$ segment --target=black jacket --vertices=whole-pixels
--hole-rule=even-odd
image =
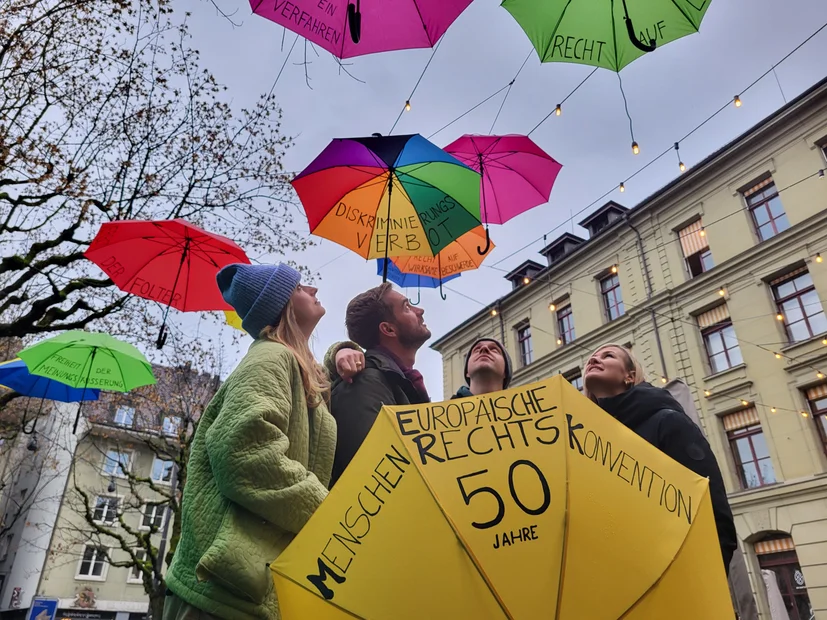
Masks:
[[[598,399],[598,405],[638,435],[678,462],[699,475],[709,479],[711,499],[723,560],[728,574],[730,561],[737,546],[737,537],[732,514],[728,501],[724,484],[716,459],[700,428],[686,415],[681,406],[666,390],[643,383],[616,397]]]
[[[396,363],[386,355],[379,351],[370,349],[365,352],[365,369],[353,378],[353,383],[349,383],[338,378],[334,381],[331,394],[331,412],[337,423],[337,443],[330,486],[331,489],[358,450],[371,428],[382,406],[391,405],[419,404],[426,402]]]

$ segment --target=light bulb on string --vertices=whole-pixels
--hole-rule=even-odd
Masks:
[[[701,237],[705,237],[706,236],[706,232],[704,227],[702,226],[699,232],[699,236]]]
[[[634,155],[638,155],[640,153],[640,149],[638,143],[634,140],[631,147]]]
[[[558,103],[555,109],[555,115],[557,116],[561,116],[562,112],[562,105]]]
[[[661,377],[661,382],[664,384],[666,384],[668,380],[667,379],[666,377]]]
[[[523,284],[526,285],[530,283],[530,278],[528,277],[524,277],[523,280]]]
[[[775,407],[771,407],[770,411],[774,414],[777,413],[777,409]]]
[[[814,260],[818,263],[822,263],[823,261],[823,259],[819,252],[817,254]]]
[[[704,395],[707,397],[711,396],[711,391],[709,390],[704,390]]]
[[[723,288],[725,287],[721,287],[718,292],[719,296],[720,296],[724,297],[726,294],[726,290]]]
[[[613,264],[610,270],[612,272],[610,273],[617,274],[618,270],[618,268],[616,264],[614,266]]]
[[[825,375],[822,372],[818,371],[816,375],[818,379],[824,379]]]
[[[559,346],[563,344],[563,342],[562,338],[558,337],[556,343],[557,341],[557,345]]]
[[[745,400],[741,399],[743,400],[740,401],[742,406],[746,406],[745,407],[749,405],[749,402]]]
[[[734,106],[738,108],[742,107],[742,102],[739,95],[736,95],[733,100]]]
[[[775,353],[776,360],[777,359],[782,359],[782,355],[779,353]]]
[[[809,414],[805,411],[801,411],[801,416],[805,418],[809,417]]]
[[[497,315],[497,311],[496,309],[492,309],[491,312],[491,316],[495,316]]]
[[[827,339],[823,339],[822,342],[823,345],[827,346]]]
[[[411,105],[410,100],[407,100],[405,103],[405,111],[408,112],[411,110]]]
[[[556,311],[556,306],[554,303],[550,303],[549,306],[549,311],[553,312]]]
[[[675,141],[674,146],[674,150],[676,151],[676,155],[678,160],[679,171],[684,172],[686,169],[686,167],[682,160],[680,156],[679,147],[679,143]]]
[[[622,181],[619,186],[619,191],[621,192],[625,192],[625,185]]]
[[[784,320],[784,317],[782,313],[777,313],[776,316],[776,320],[779,321],[779,322]]]
[[[820,169],[818,172],[818,177],[821,179],[825,178],[825,171],[824,169]]]
[[[681,161],[679,161],[679,168],[680,172],[684,172],[686,169],[686,165]]]

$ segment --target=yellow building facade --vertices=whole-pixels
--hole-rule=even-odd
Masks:
[[[589,239],[566,233],[505,276],[512,282],[512,291],[454,328],[431,346],[443,355],[444,391],[449,395],[464,383],[463,365],[469,345],[483,334],[503,340],[513,360],[515,385],[560,373],[580,388],[582,370],[591,352],[608,341],[630,346],[655,386],[681,378],[692,392],[702,426],[721,465],[761,620],[771,620],[770,603],[778,590],[792,620],[827,620],[827,271],[827,166],[827,84],[824,80],[630,210],[611,201],[581,222]]]

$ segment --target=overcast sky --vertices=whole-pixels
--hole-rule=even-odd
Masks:
[[[827,2],[821,0],[717,0],[711,4],[699,34],[687,36],[635,61],[621,73],[642,154],[634,157],[616,73],[601,69],[565,104],[562,117],[551,116],[531,137],[563,165],[549,203],[491,230],[496,249],[481,270],[465,274],[447,285],[485,305],[511,290],[500,269],[510,269],[527,259],[541,260],[542,239],[509,258],[505,258],[548,231],[548,242],[566,230],[582,234],[570,217],[674,143],[757,78],[827,21]],[[388,133],[431,54],[431,50],[411,50],[354,58],[347,69],[363,83],[340,73],[336,61],[324,51],[315,54],[300,38],[275,89],[284,115],[283,131],[296,139],[285,160],[286,170],[301,171],[333,138]],[[475,0],[448,31],[395,133],[418,133],[428,136],[512,80],[531,49],[530,41],[496,0]],[[185,0],[184,6],[192,11],[193,47],[201,50],[203,62],[229,90],[235,106],[247,105],[271,86],[296,35],[288,31],[281,49],[283,28],[251,13],[245,0],[215,0],[228,12],[238,7],[235,27],[219,16],[205,0]],[[730,107],[680,145],[682,158],[689,167],[824,77],[827,55],[827,28],[766,78],[741,96],[743,107]],[[367,262],[326,239],[317,246],[292,258],[319,272],[319,296],[328,312],[318,328],[314,348],[320,360],[329,344],[345,338],[344,311],[352,296],[379,283],[374,261]],[[527,133],[591,71],[590,67],[558,63],[541,64],[533,53],[515,83],[492,133]],[[480,309],[481,305],[449,291],[444,302],[435,291],[422,291],[426,320],[436,339]],[[668,155],[626,184],[627,191],[609,197],[630,208],[678,175],[677,160]],[[502,93],[432,139],[441,147],[465,133],[488,133],[503,99]],[[420,351],[417,364],[435,401],[442,396],[442,358],[426,346]],[[237,361],[247,344],[228,355]],[[305,84],[305,49],[311,88]],[[298,229],[307,225],[297,217]]]

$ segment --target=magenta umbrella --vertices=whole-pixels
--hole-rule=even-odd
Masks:
[[[365,7],[361,8],[361,0],[250,0],[252,11],[296,33],[341,59],[385,51],[433,47],[449,27],[471,2],[471,0],[365,0]]]
[[[527,136],[514,134],[499,136],[465,134],[443,149],[481,174],[481,221],[486,224],[486,247],[477,249],[481,255],[487,253],[490,243],[488,224],[502,224],[522,213],[548,201],[553,186],[562,165],[540,148]]]

